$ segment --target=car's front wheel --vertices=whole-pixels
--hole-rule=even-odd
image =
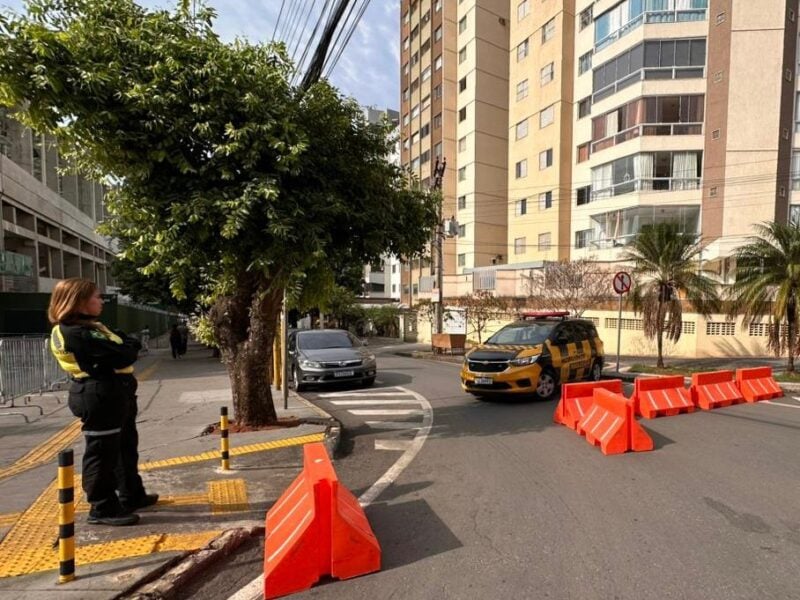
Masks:
[[[602,374],[602,362],[596,359],[592,364],[588,377],[589,381],[596,382],[601,380]]]
[[[294,384],[294,388],[296,392],[300,392],[305,390],[307,386],[302,383],[302,372],[298,368],[296,364],[292,368],[292,379]]]
[[[542,371],[537,382],[535,394],[537,398],[547,401],[553,398],[557,388],[557,381],[555,372],[548,368]]]

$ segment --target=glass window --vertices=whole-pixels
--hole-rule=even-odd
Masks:
[[[550,125],[554,122],[555,110],[555,105],[550,105],[550,106],[542,110],[539,115],[539,127],[542,128],[546,127]]]
[[[442,68],[442,56],[440,55],[435,59],[434,64],[434,70],[438,70]]]
[[[525,79],[517,84],[516,93],[516,97],[517,101],[521,100],[528,96],[528,79]]]
[[[593,12],[593,8],[594,7],[590,6],[581,12],[579,18],[579,30],[581,31],[587,27],[592,23]]]
[[[517,255],[525,253],[526,249],[526,237],[518,237],[520,238],[515,238],[514,243],[514,253]]]
[[[434,41],[440,41],[442,38],[442,28],[440,25],[434,32]]]
[[[462,167],[458,169],[458,181],[465,181],[466,179],[466,167]]]
[[[464,107],[459,110],[459,122],[463,122],[467,117],[467,109],[468,108]]]
[[[467,196],[463,195],[458,197],[457,202],[457,206],[459,210],[467,209],[466,208],[466,197]]]
[[[530,40],[526,39],[517,46],[517,61],[521,60],[528,56],[529,48],[529,41]]]
[[[524,120],[516,124],[515,139],[518,140],[525,138],[528,134],[528,119],[524,119]]]
[[[588,71],[592,68],[592,61],[593,51],[590,51],[579,57],[579,75],[584,73]]]
[[[515,174],[516,178],[523,178],[527,176],[527,159],[522,159],[524,160],[518,161],[515,165]]]
[[[459,59],[459,64],[463,63],[466,60],[467,56],[467,48],[465,47],[459,51],[459,56],[458,61]]]
[[[540,85],[543,86],[550,82],[554,79],[554,64],[555,63],[551,62],[540,70]]]
[[[579,101],[578,106],[578,119],[580,119],[590,115],[591,111],[591,97],[587,97]]]
[[[517,14],[518,22],[522,20],[530,13],[530,8],[528,0],[522,0],[517,7]]]
[[[548,209],[552,207],[552,191],[548,191],[543,193],[539,194],[539,210],[544,210]]]
[[[555,17],[545,24],[542,28],[542,43],[544,43],[551,39],[554,36],[556,27],[555,22]]]
[[[467,20],[466,16],[461,19],[460,20],[458,25],[459,33],[463,33],[466,30],[467,26]]]
[[[459,80],[459,92],[465,91],[467,87],[467,77],[463,77],[463,78]]]
[[[467,147],[467,137],[465,136],[461,138],[460,138],[458,142],[458,151],[461,152],[466,151]]]
[[[591,192],[591,186],[585,186],[577,189],[577,205],[579,206],[587,204],[590,202]]]
[[[546,251],[550,250],[551,246],[551,233],[543,233],[538,235],[538,251]]]
[[[553,156],[553,149],[547,149],[539,154],[539,169],[543,170],[552,166]]]
[[[522,216],[527,214],[527,198],[523,198],[515,201],[515,216]]]
[[[486,344],[506,345],[510,344],[521,345],[536,345],[544,343],[548,338],[556,326],[556,323],[547,321],[539,322],[525,322],[513,323],[503,328],[488,339]]]
[[[297,335],[297,344],[300,349],[313,350],[356,347],[361,345],[348,333],[335,331],[313,332],[299,332]]]
[[[459,256],[457,258],[458,262],[458,266],[460,267],[464,267],[466,263],[466,254],[462,253],[457,255]]]

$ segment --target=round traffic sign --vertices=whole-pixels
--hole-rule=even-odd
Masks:
[[[618,294],[624,294],[630,291],[632,283],[632,279],[630,274],[626,272],[618,272],[614,277],[613,281],[613,285],[614,291]]]

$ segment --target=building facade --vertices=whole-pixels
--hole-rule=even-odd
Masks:
[[[714,271],[722,283],[731,282],[734,252],[753,231],[754,222],[800,220],[800,86],[798,82],[798,0],[543,0],[403,2],[401,7],[401,163],[424,180],[440,139],[456,182],[445,182],[445,204],[454,198],[460,235],[453,242],[456,264],[445,261],[444,297],[452,298],[484,289],[503,296],[525,296],[525,278],[551,261],[588,258],[610,266],[619,262],[625,246],[648,224],[672,220],[704,242],[703,267]],[[429,116],[420,112],[429,91],[445,109],[435,138],[423,134]],[[425,298],[427,272],[408,278],[412,299]],[[439,93],[424,75],[430,63],[445,81]],[[439,47],[427,53],[428,33]],[[732,328],[712,326],[707,334]]]
[[[49,136],[37,134],[13,119],[0,109],[0,207],[2,211],[2,235],[0,241],[0,292],[49,292],[59,279],[67,277],[83,277],[95,281],[104,292],[110,283],[108,267],[112,259],[113,250],[108,240],[95,232],[96,225],[104,216],[104,187],[79,176],[66,174],[55,140]]]

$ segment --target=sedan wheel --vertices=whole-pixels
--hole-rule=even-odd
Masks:
[[[296,392],[300,392],[306,389],[306,386],[302,382],[302,372],[300,372],[298,368],[295,364],[292,369],[292,379],[294,384],[294,388]]]
[[[557,387],[555,375],[551,370],[546,370],[541,373],[536,386],[536,393],[537,397],[543,400],[550,400],[553,396]]]

